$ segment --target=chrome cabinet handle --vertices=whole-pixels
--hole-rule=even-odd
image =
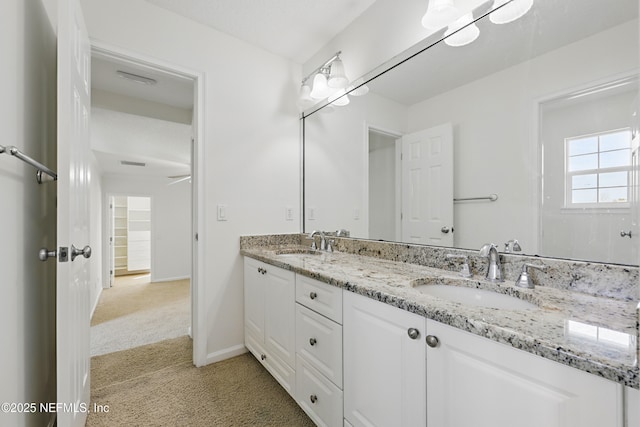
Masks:
[[[309,341],[310,345],[313,346],[317,343],[317,340],[314,338],[310,338]]]
[[[426,342],[429,347],[436,348],[439,344],[439,340],[436,336],[430,335],[429,334],[426,338]]]
[[[407,332],[409,337],[414,340],[418,338],[419,338],[420,333],[419,332],[416,328],[409,328]]]
[[[631,230],[627,232],[623,231],[620,232],[620,236],[623,237],[627,237],[632,238],[632,232]]]
[[[83,248],[84,249],[79,249],[72,245],[71,250],[71,261],[74,261],[77,256],[81,255],[86,259],[90,258],[92,251],[90,246],[88,245]]]
[[[267,356],[265,354],[261,354],[261,360],[265,361],[263,360],[265,360]]]
[[[311,403],[315,404],[316,403],[318,399],[316,395],[311,395],[310,398]]]
[[[40,248],[38,256],[40,261],[47,261],[47,259],[51,257],[55,258],[57,256],[57,252],[56,250],[50,251],[45,248]]]
[[[263,268],[259,267],[258,270],[259,273],[263,275],[267,273],[267,270]]]
[[[314,300],[315,299],[317,298],[317,293],[315,292],[311,292],[309,295],[310,299]]]
[[[441,232],[445,234],[448,234],[450,232],[450,228],[446,226],[444,226],[441,228]]]

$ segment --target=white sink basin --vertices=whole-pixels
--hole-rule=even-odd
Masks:
[[[449,285],[421,285],[414,288],[418,291],[438,298],[460,303],[466,305],[500,309],[517,310],[523,310],[537,308],[535,304],[520,299],[515,297],[486,290],[473,288]]]

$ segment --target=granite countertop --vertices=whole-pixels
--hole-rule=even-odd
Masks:
[[[640,388],[638,361],[638,324],[637,302],[597,296],[542,286],[530,290],[515,287],[512,281],[492,283],[477,275],[466,280],[454,272],[420,265],[340,252],[311,253],[307,247],[292,245],[249,247],[240,250],[243,255],[271,264],[374,299],[449,325],[576,368],[634,388]],[[414,287],[425,282],[485,289],[517,297],[533,303],[538,307],[522,310],[495,309],[453,302],[421,293]]]

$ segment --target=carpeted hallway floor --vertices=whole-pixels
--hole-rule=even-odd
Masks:
[[[255,426],[313,426],[313,423],[286,392],[249,353],[201,368],[194,367],[192,363],[192,340],[187,336],[92,358],[91,375],[91,409],[96,405],[103,408],[108,408],[108,412],[90,413],[86,426]]]
[[[91,356],[106,354],[188,334],[188,329],[191,323],[190,312],[190,279],[151,283],[149,274],[116,277],[113,287],[102,291],[99,302],[91,321]]]

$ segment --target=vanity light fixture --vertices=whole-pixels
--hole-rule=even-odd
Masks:
[[[349,81],[344,70],[344,64],[337,53],[335,60],[331,63],[330,68],[330,72],[328,81],[328,85],[330,88],[345,89],[349,83]]]
[[[445,27],[459,17],[460,13],[459,9],[454,4],[454,0],[429,0],[427,10],[421,21],[423,26],[423,27],[436,30]]]
[[[298,101],[299,108],[304,109],[310,107],[317,101],[331,97],[333,97],[335,105],[341,106],[349,104],[349,100],[346,95],[342,96],[349,84],[349,80],[344,69],[344,64],[340,57],[341,52],[339,51],[304,78],[301,84]],[[351,94],[356,95],[356,92],[363,94],[369,91],[364,84]],[[312,83],[310,84],[312,76]]]
[[[455,47],[463,46],[471,43],[477,39],[480,33],[479,29],[473,21],[473,16],[471,13],[467,13],[456,20],[453,24],[449,25],[444,35],[446,37],[444,40],[447,45]]]
[[[525,15],[532,7],[534,0],[495,0],[493,6],[494,11],[489,16],[490,21],[495,24],[505,24],[516,20]]]
[[[328,85],[327,77],[326,76],[328,70],[326,67],[319,70],[315,76],[313,80],[313,84],[310,96],[312,99],[319,100],[326,98],[330,95],[331,91]]]

